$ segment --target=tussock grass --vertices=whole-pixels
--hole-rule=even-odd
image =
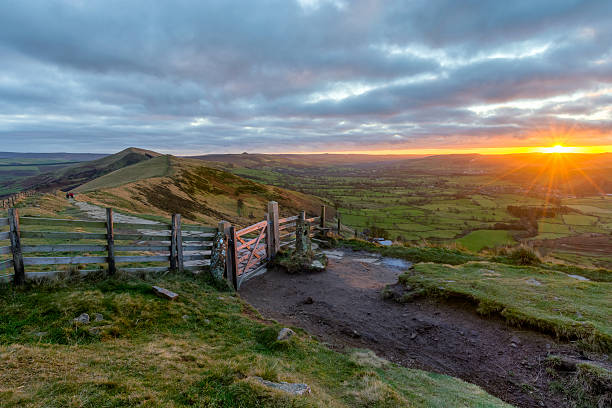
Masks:
[[[328,349],[299,330],[288,342],[278,343],[275,338],[281,326],[273,322],[254,321],[248,306],[233,293],[216,290],[207,277],[169,274],[145,279],[100,277],[68,280],[16,290],[7,285],[0,288],[0,403],[4,407],[62,407],[67,406],[100,407],[142,406],[147,407],[339,407],[366,406],[370,407],[429,406],[504,407],[508,406],[477,387],[454,378],[400,367],[390,364],[369,364],[380,360],[371,357],[360,361]],[[308,396],[292,396],[268,389],[251,379],[255,375],[273,381],[306,382],[313,390]],[[179,298],[172,302],[154,296],[150,289],[152,283],[179,293]],[[105,320],[82,326],[75,325],[73,318],[85,312],[91,315],[102,313]],[[92,326],[99,327],[99,331],[89,331]]]
[[[612,328],[609,317],[612,313],[612,286],[611,282],[582,281],[572,278],[563,272],[531,266],[514,266],[488,262],[473,262],[460,266],[454,266],[430,263],[416,265],[414,269],[400,276],[401,283],[437,296],[456,296],[473,300],[478,306],[478,311],[483,314],[500,314],[512,325],[528,327],[552,334],[562,339],[579,340],[586,348],[607,352],[612,352]]]

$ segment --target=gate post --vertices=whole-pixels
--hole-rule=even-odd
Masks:
[[[14,274],[13,285],[21,285],[25,283],[25,273],[20,238],[20,234],[18,210],[14,208],[8,208],[9,230],[9,235],[13,260]]]
[[[266,260],[269,261],[272,259],[274,246],[272,241],[273,241],[272,227],[273,228],[270,218],[270,215],[266,213],[266,218],[267,224],[265,232],[266,248]]]
[[[278,203],[274,201],[270,201],[268,204],[268,219],[271,227],[270,232],[271,237],[270,240],[272,242],[271,251],[271,257],[274,257],[280,249],[279,221]]]
[[[238,289],[237,275],[238,265],[238,260],[236,248],[237,244],[236,233],[234,226],[230,226],[229,231],[227,257],[227,277],[228,281],[232,287],[236,290]]]

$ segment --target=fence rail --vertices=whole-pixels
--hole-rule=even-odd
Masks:
[[[0,246],[0,255],[12,255],[12,259],[0,260],[0,277],[12,279],[17,285],[27,278],[52,276],[62,271],[40,271],[36,267],[52,265],[79,265],[98,264],[107,269],[109,274],[114,274],[118,269],[129,272],[141,272],[165,270],[172,268],[183,270],[186,262],[201,266],[209,263],[215,228],[201,225],[181,224],[179,215],[173,217],[174,223],[149,224],[113,222],[113,210],[108,208],[106,221],[77,220],[29,217],[20,217],[17,209],[9,208],[9,218],[0,218],[0,226],[9,226],[9,231],[0,232],[0,240],[10,240],[10,246]],[[149,263],[163,263],[169,263],[169,267],[142,265]],[[57,231],[57,229],[79,229],[82,231]],[[12,267],[14,271],[12,276],[5,273]],[[85,273],[100,269],[82,270],[78,272]],[[187,269],[193,269],[193,265],[188,265]]]

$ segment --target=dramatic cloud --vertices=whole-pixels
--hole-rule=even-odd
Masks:
[[[555,132],[570,143],[612,145],[612,1],[551,0],[547,1],[343,1],[339,0],[219,1],[99,1],[7,0],[0,3],[0,150],[29,151],[114,151],[131,145],[175,153],[397,149],[444,146],[487,146],[541,144]]]

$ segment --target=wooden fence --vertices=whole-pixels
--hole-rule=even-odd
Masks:
[[[304,211],[294,216],[279,218],[278,204],[270,201],[265,220],[238,230],[228,222],[220,221],[218,227],[182,223],[180,214],[174,214],[170,223],[129,223],[115,222],[112,208],[106,208],[106,219],[102,221],[59,219],[19,216],[17,208],[8,209],[8,218],[0,218],[0,230],[8,227],[8,231],[0,232],[0,242],[10,240],[10,245],[0,246],[0,255],[10,255],[12,259],[0,260],[0,277],[12,278],[15,284],[23,284],[26,278],[50,277],[64,271],[52,270],[39,270],[50,265],[78,265],[77,270],[82,274],[105,270],[111,275],[120,270],[127,272],[158,272],[173,270],[197,269],[210,263],[214,250],[218,259],[223,258],[223,277],[236,289],[249,279],[265,271],[265,267],[280,249],[296,243],[296,230],[299,224],[307,223],[312,227],[309,237],[313,239],[315,229],[326,231],[330,230],[326,225],[325,206],[321,206],[321,216],[306,218]],[[95,269],[79,269],[83,265],[96,265]],[[12,268],[14,273],[3,273]]]
[[[192,266],[185,263],[207,264],[210,260],[212,239],[217,228],[199,225],[182,224],[180,215],[173,215],[171,223],[114,223],[112,209],[106,209],[106,221],[95,221],[25,217],[19,217],[18,210],[11,207],[8,211],[8,218],[0,218],[0,227],[9,225],[8,231],[0,233],[0,241],[10,239],[10,246],[0,246],[0,254],[11,254],[12,258],[0,262],[0,276],[3,271],[12,267],[14,271],[13,280],[15,284],[22,284],[28,278],[53,276],[61,271],[53,270],[37,270],[40,266],[57,265],[98,265],[98,269],[84,269],[78,270],[82,275],[105,267],[111,276],[119,269],[128,272],[150,272],[174,269],[181,271]],[[145,263],[158,265],[141,265]]]
[[[0,199],[0,208],[4,209],[14,207],[15,205],[20,199],[35,195],[36,193],[35,191],[31,190],[27,191],[17,193],[4,197]]]

